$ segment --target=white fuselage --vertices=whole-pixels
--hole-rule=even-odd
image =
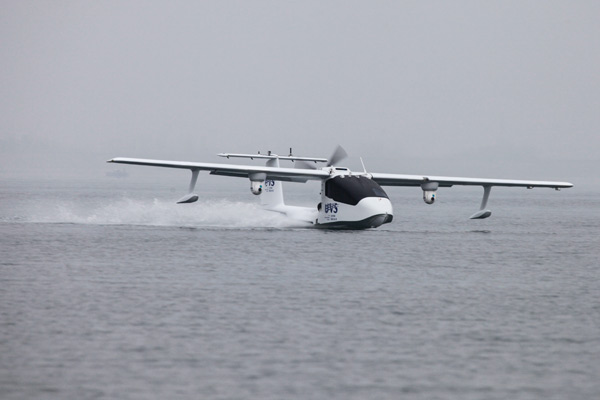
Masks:
[[[286,205],[283,200],[282,183],[277,181],[269,180],[264,181],[261,203],[266,209],[282,213],[293,219],[308,222],[319,228],[346,229],[360,229],[373,228],[392,221],[393,215],[393,208],[384,190],[366,174],[353,174],[345,168],[331,168],[327,169],[331,177],[323,181],[321,187],[321,202],[315,207],[299,207]]]
[[[350,228],[355,227],[359,228],[362,226],[366,228],[379,226],[386,222],[390,222],[393,215],[393,209],[389,199],[381,197],[370,197],[362,199],[355,206],[337,202],[322,195],[321,209],[319,210],[316,223],[319,225],[325,225],[345,227]]]
[[[391,203],[383,189],[366,175],[353,175],[346,169],[332,169],[332,178],[323,181],[321,192],[321,202],[318,208],[318,216],[315,224],[324,227],[353,228],[366,228],[377,227],[392,220],[393,216],[393,209]]]

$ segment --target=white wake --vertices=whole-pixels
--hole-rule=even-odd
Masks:
[[[209,201],[201,201],[191,204],[174,204],[173,202],[155,199],[151,200],[144,200],[123,198],[116,200],[111,200],[103,204],[83,204],[74,202],[50,204],[28,211],[23,219],[30,222],[61,223],[92,224],[105,224],[196,227],[289,227],[298,226],[302,224],[281,214],[264,210],[256,204],[223,200]]]

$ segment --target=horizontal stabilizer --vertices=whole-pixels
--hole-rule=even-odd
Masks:
[[[274,154],[244,154],[224,153],[220,153],[217,155],[221,157],[232,158],[238,158],[261,159],[274,159],[294,161],[321,162],[325,163],[329,160],[322,158],[307,157],[285,156],[281,156]]]

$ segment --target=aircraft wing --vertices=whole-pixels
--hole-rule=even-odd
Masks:
[[[519,180],[497,179],[472,178],[420,175],[386,174],[388,173],[371,173],[372,179],[382,186],[420,186],[425,183],[430,182],[437,182],[440,187],[450,187],[454,185],[486,186],[526,187],[531,188],[535,187],[562,188],[571,188],[573,184],[566,182],[542,181]]]
[[[329,173],[325,171],[316,169],[285,168],[275,167],[209,163],[205,163],[143,159],[118,157],[109,160],[106,162],[115,163],[140,165],[171,168],[186,169],[193,171],[209,171],[210,174],[217,175],[248,178],[249,174],[258,173],[266,173],[266,179],[282,181],[305,182],[308,180],[321,180],[329,177]]]

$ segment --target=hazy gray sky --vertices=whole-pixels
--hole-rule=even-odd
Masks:
[[[352,155],[351,168],[362,155],[368,167],[379,172],[436,174],[597,182],[600,141],[600,2],[596,1],[176,1],[75,1],[2,1],[0,17],[1,60],[0,177],[37,176],[102,176],[112,167],[103,161],[118,156],[219,162],[216,152],[288,151],[290,145],[296,154],[326,157],[339,142]]]

